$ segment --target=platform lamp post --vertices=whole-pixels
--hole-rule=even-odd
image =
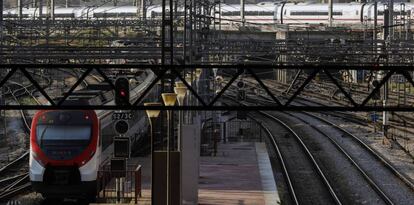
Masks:
[[[176,82],[176,88],[175,86],[174,91],[177,95],[177,99],[179,106],[183,106],[184,104],[184,100],[186,95],[187,89],[187,87],[185,87],[184,83],[180,82]],[[180,152],[181,150],[182,130],[183,116],[183,111],[180,110],[179,113],[179,127],[178,132],[179,134],[177,143],[178,149]]]
[[[146,110],[146,113],[149,119],[150,124],[151,136],[150,142],[151,144],[151,204],[155,204],[154,199],[154,154],[154,150],[155,124],[156,120],[158,117],[160,113],[160,110]],[[148,107],[155,106],[162,106],[162,104],[160,103],[153,102],[151,103],[144,103],[144,106]]]
[[[185,78],[186,81],[191,87],[193,79],[191,75],[192,74],[187,74]],[[187,117],[186,123],[190,124],[192,119],[192,111],[187,111],[187,115],[186,119]],[[192,105],[192,97],[190,94],[187,99],[187,103],[185,104],[189,105]],[[187,90],[187,92],[190,92],[188,90]],[[189,93],[188,93],[187,93],[188,96]]]
[[[167,110],[167,160],[167,205],[171,205],[171,181],[170,183],[171,175],[171,169],[170,171],[171,161],[170,156],[171,152],[170,141],[173,135],[172,128],[172,110]],[[162,98],[165,106],[174,106],[176,101],[177,95],[178,94],[172,93],[162,93]]]
[[[196,82],[197,94],[202,98],[203,95],[199,93],[201,92],[199,91],[204,92],[199,88],[200,86],[200,78],[202,73],[202,69],[201,68],[197,68],[195,72],[196,80]],[[199,102],[197,101],[196,105],[199,105]]]
[[[183,112],[181,109],[179,112],[179,116],[177,144],[177,150],[179,151],[180,155],[180,182],[182,179],[181,180],[182,174],[182,152],[183,132]],[[184,100],[187,92],[187,88],[184,84],[183,82],[177,82],[175,83],[176,87],[175,86],[174,91],[177,95],[177,101],[180,107],[184,105]],[[179,190],[180,196],[180,203],[182,200],[182,187],[180,184],[180,192]]]
[[[197,68],[195,72],[195,74],[197,82],[197,89],[198,87],[198,83],[200,79],[202,73],[202,69],[201,68]]]

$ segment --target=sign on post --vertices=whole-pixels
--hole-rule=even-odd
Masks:
[[[114,157],[117,158],[129,158],[130,156],[130,142],[129,138],[125,137],[115,137],[114,140]]]
[[[116,112],[112,114],[112,120],[116,121],[117,120],[131,120],[133,117],[134,116],[133,113],[129,112]]]

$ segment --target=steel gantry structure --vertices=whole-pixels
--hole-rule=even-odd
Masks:
[[[378,110],[414,111],[411,106],[397,106],[393,105],[373,106],[369,103],[374,95],[396,75],[400,76],[411,85],[414,85],[412,78],[414,57],[414,42],[411,38],[383,40],[367,35],[368,32],[346,28],[318,30],[314,28],[284,29],[272,32],[257,32],[244,24],[243,31],[223,31],[221,25],[220,1],[172,1],[162,0],[162,19],[148,19],[140,17],[129,19],[58,20],[54,19],[1,19],[0,70],[1,88],[19,72],[32,83],[48,102],[42,105],[0,105],[1,109],[147,109],[142,104],[146,96],[159,81],[162,89],[171,90],[175,80],[182,81],[197,101],[196,105],[165,107],[153,107],[149,109],[210,110],[336,110],[361,111]],[[156,75],[147,88],[131,105],[124,106],[100,105],[88,105],[68,106],[64,102],[91,72],[98,73],[113,90],[113,79],[108,76],[110,72],[117,72],[126,69],[144,70],[151,69]],[[322,75],[344,96],[348,104],[339,106],[297,106],[292,103],[299,95],[303,94],[310,82]],[[53,71],[58,69],[83,69],[84,73],[64,92],[57,96],[49,96],[33,75],[34,70],[48,70]],[[233,96],[233,84],[241,78],[249,78],[254,80],[267,97],[274,101],[270,104],[225,106],[217,104],[224,97]],[[370,81],[375,78],[379,84],[364,98],[357,99],[352,94],[352,89],[345,87],[346,82],[337,76],[338,71],[351,71],[366,71],[371,74]],[[269,76],[260,74],[264,70],[273,74],[282,71],[289,73],[302,73],[303,81],[293,78],[292,84],[298,88],[291,92],[274,94],[263,80]],[[195,86],[184,78],[188,72],[193,77],[195,69],[201,69],[203,78],[199,85]],[[220,75],[227,74],[219,84],[218,91],[210,89],[211,76],[218,71]],[[309,38],[312,34],[325,36],[325,38]],[[184,11],[176,11],[179,4],[184,5]],[[276,36],[283,32],[289,37],[281,38]],[[210,9],[214,9],[214,16],[210,16]]]
[[[393,106],[389,105],[379,106],[368,105],[368,103],[373,97],[390,79],[392,75],[397,74],[404,76],[409,83],[414,87],[414,81],[409,71],[414,71],[413,67],[389,66],[371,67],[373,66],[356,66],[320,65],[287,66],[285,65],[217,65],[213,66],[209,65],[186,65],[186,71],[184,71],[182,66],[174,65],[170,65],[163,67],[156,65],[136,65],[116,64],[112,65],[108,64],[104,65],[86,64],[72,64],[58,65],[54,64],[40,65],[5,64],[1,65],[2,71],[8,70],[0,82],[0,88],[19,71],[32,83],[47,101],[47,103],[40,105],[0,105],[0,109],[8,110],[13,109],[87,109],[110,110],[143,110],[147,109],[168,110],[275,110],[298,111],[374,111],[414,111],[414,106]],[[153,70],[156,76],[149,84],[136,100],[129,105],[122,106],[112,105],[66,105],[65,101],[74,91],[77,86],[94,70],[99,73],[106,83],[113,89],[115,88],[113,82],[104,71],[118,69],[132,69],[149,69]],[[180,79],[198,102],[198,105],[184,106],[160,106],[148,108],[143,106],[143,102],[146,96],[161,79],[165,78],[166,73],[169,73],[169,79]],[[304,91],[304,89],[317,75],[322,73],[326,75],[332,83],[336,86],[349,102],[348,105],[335,106],[323,105],[293,105],[294,100]],[[82,68],[86,70],[83,74],[65,93],[60,96],[58,101],[52,99],[32,75],[28,70],[39,69],[52,69],[61,68],[65,69]],[[351,96],[349,92],[343,87],[342,83],[335,78],[332,73],[338,70],[362,70],[371,71],[383,71],[384,73],[377,86],[363,99],[359,101]],[[294,70],[301,69],[308,73],[307,77],[291,95],[286,98],[282,98],[283,94],[275,95],[261,79],[255,71],[259,69],[275,69]],[[274,101],[268,104],[246,105],[243,104],[230,106],[220,105],[216,103],[226,96],[235,97],[232,95],[228,95],[231,87],[236,81],[240,75],[248,76],[257,81],[258,88],[262,89],[267,96]],[[187,82],[184,76],[184,72],[189,71],[195,68],[208,70],[213,69],[219,69],[219,71],[233,71],[230,77],[225,80],[216,95],[209,101],[204,100],[197,91],[191,86],[191,82]]]

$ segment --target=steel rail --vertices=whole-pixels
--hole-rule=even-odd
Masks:
[[[412,190],[414,191],[414,183],[410,180],[403,174],[400,172],[393,166],[383,157],[364,142],[360,139],[348,131],[334,123],[312,113],[306,112],[301,112],[304,114],[312,117],[317,119],[330,125],[341,132],[349,136],[360,144],[364,148],[373,156],[383,164],[397,177]],[[380,196],[380,197],[384,199],[387,204],[394,204],[391,199],[387,195],[375,182],[355,161],[344,148],[331,137],[316,127],[312,125],[310,125],[312,128],[322,135],[328,138],[335,147],[344,154],[347,158],[359,171],[363,176]],[[309,123],[301,118],[292,114],[286,112],[282,112],[301,121],[307,124]],[[267,103],[272,103],[272,101],[266,98],[266,100],[261,100],[269,102]],[[258,99],[255,99],[256,103]],[[340,118],[345,118],[344,116]]]
[[[403,174],[399,171],[387,160],[381,155],[360,139],[356,136],[343,128],[332,122],[311,113],[306,112],[304,113],[308,115],[318,119],[330,125],[338,130],[339,130],[349,136],[367,150],[368,150],[370,154],[380,161],[395,175],[402,181],[412,190],[414,191],[414,183],[410,180]]]
[[[268,128],[267,126],[263,125],[263,123],[258,123],[260,122],[253,117],[252,116],[248,116],[257,123],[265,130],[268,135],[268,139],[269,139],[278,156],[278,160],[282,168],[284,177],[286,178],[286,183],[287,183],[291,199],[292,199],[294,204],[298,205],[300,204],[297,197],[290,175],[285,162],[285,159],[282,154],[277,143],[276,142],[275,137]]]
[[[386,203],[390,205],[395,204],[390,198],[377,184],[367,173],[364,169],[362,169],[359,165],[350,155],[345,149],[330,136],[326,134],[322,131],[316,127],[312,125],[310,125],[313,129],[323,136],[329,139],[330,142],[342,153],[361,174],[367,181],[369,184]],[[299,120],[304,123],[309,124],[308,122],[294,115],[289,113],[283,112],[284,113]],[[306,114],[310,114],[305,112],[304,112]]]
[[[336,204],[342,204],[342,203],[336,194],[332,186],[322,170],[316,161],[309,149],[305,144],[299,135],[289,126],[281,120],[278,118],[274,116],[263,111],[259,111],[259,113],[277,122],[284,127],[293,135],[294,135],[297,140],[302,147],[305,151],[312,162],[312,163],[328,189],[330,194],[334,200]]]

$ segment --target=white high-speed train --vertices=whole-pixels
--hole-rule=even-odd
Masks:
[[[255,4],[245,4],[245,20],[248,23],[265,24],[328,24],[328,4],[300,3],[270,2]],[[114,6],[112,7],[85,7],[63,8],[55,8],[55,19],[86,19],[90,20],[105,19],[128,19],[137,18],[139,13],[140,8],[133,6]],[[374,21],[374,3],[336,3],[333,7],[333,14],[334,24],[359,24]],[[240,22],[240,4],[222,4],[220,9],[222,23],[236,22]],[[394,13],[397,18],[412,19],[414,14],[414,4],[410,3],[394,3]],[[160,5],[154,5],[147,8],[146,13],[146,18],[161,18],[161,13],[162,9]],[[23,18],[35,18],[39,17],[39,8],[23,8]],[[388,6],[378,2],[377,9],[377,16],[378,24],[383,24],[384,10]],[[18,13],[17,9],[8,9],[3,12],[4,18],[17,18]],[[214,17],[214,7],[208,11],[210,17]],[[178,8],[178,15],[183,14],[183,8]],[[43,12],[42,16],[45,16],[46,8],[43,8]]]

